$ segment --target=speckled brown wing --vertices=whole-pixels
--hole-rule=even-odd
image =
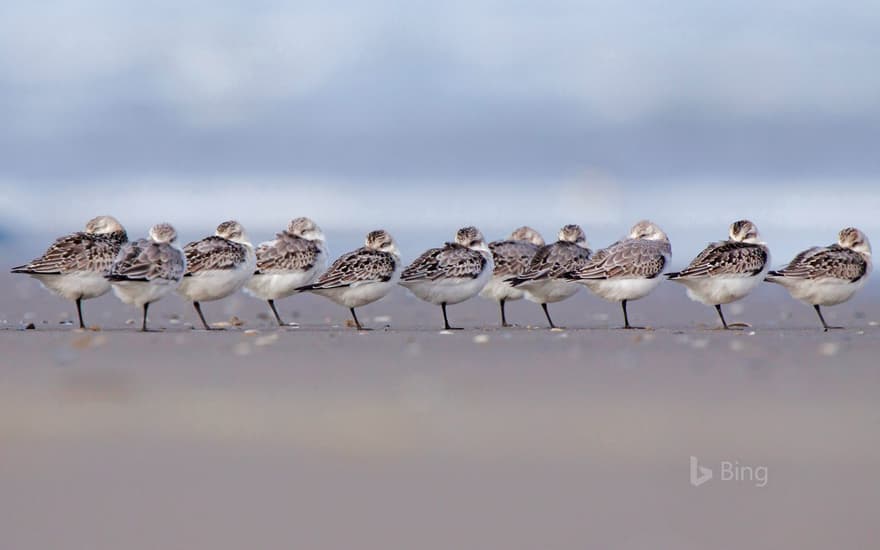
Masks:
[[[141,239],[124,245],[112,265],[107,276],[111,281],[151,281],[157,279],[164,279],[174,281],[179,280],[183,277],[185,270],[184,255],[179,249],[166,243],[155,243],[147,239]]]
[[[431,249],[425,252],[404,270],[401,276],[401,282],[424,280],[435,280],[443,278],[476,278],[484,271],[486,264],[486,258],[478,252],[454,243],[447,243],[444,247]]]
[[[489,247],[492,252],[494,264],[493,275],[497,277],[507,277],[519,275],[528,270],[532,260],[539,249],[538,246],[529,242],[528,241],[498,241],[490,243]]]
[[[298,288],[298,290],[304,290],[325,289],[352,286],[369,282],[385,282],[390,280],[394,273],[397,261],[392,254],[364,247],[339,257],[315,283]]]
[[[595,280],[615,278],[653,278],[661,274],[666,262],[669,247],[668,243],[638,239],[625,239],[599,251],[580,269],[571,272],[565,277],[577,280],[591,279]]]
[[[57,239],[42,256],[25,265],[13,268],[11,272],[18,273],[43,274],[64,274],[81,271],[102,273],[107,271],[118,253],[122,245],[128,240],[125,232],[119,232],[99,235],[82,232],[78,232]]]
[[[232,269],[246,261],[247,251],[244,245],[218,236],[212,236],[187,244],[184,249],[186,260],[186,277],[203,271]]]
[[[767,248],[762,245],[731,241],[723,241],[710,244],[683,270],[675,274],[670,274],[672,278],[697,278],[724,275],[756,275],[764,269],[769,256]]]
[[[828,247],[813,247],[798,254],[786,267],[781,270],[769,272],[769,275],[780,277],[803,279],[835,278],[854,282],[864,277],[868,269],[868,264],[865,258],[857,252],[835,244]]]
[[[514,286],[530,281],[561,278],[566,274],[585,265],[590,259],[592,251],[567,241],[559,241],[539,248],[527,270],[519,276],[509,279]]]
[[[256,250],[256,265],[255,274],[261,274],[279,271],[307,271],[315,266],[321,253],[320,247],[313,241],[301,238],[288,232],[277,233],[275,241],[260,244]]]

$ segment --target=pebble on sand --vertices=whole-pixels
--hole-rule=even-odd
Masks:
[[[278,334],[273,332],[274,333],[267,334],[259,337],[255,340],[254,345],[259,347],[264,346],[270,345],[276,342],[279,338]]]
[[[249,342],[242,341],[236,344],[233,349],[234,353],[239,356],[246,356],[251,354],[252,348]]]
[[[837,354],[839,350],[839,344],[832,342],[826,342],[821,345],[819,349],[820,354],[826,356],[833,356]]]

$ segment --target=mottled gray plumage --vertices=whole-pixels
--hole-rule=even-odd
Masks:
[[[443,247],[429,249],[408,266],[401,275],[401,282],[424,280],[435,280],[447,278],[477,278],[483,271],[486,265],[486,258],[479,252],[456,243],[446,243]]]
[[[302,238],[287,231],[277,233],[275,241],[260,244],[255,251],[257,260],[255,274],[263,274],[275,271],[306,271],[314,267],[322,251],[317,242]]]
[[[125,231],[117,231],[112,233],[96,234],[84,232],[77,232],[57,239],[46,251],[42,256],[24,265],[16,267],[10,270],[14,273],[39,274],[43,275],[58,274],[65,274],[83,271],[99,273],[103,273],[108,270],[123,244],[127,242],[127,235]]]
[[[540,247],[532,243],[523,241],[506,240],[504,241],[496,241],[488,244],[493,256],[494,266],[493,275],[497,277],[504,277],[520,275],[528,269],[532,260]]]
[[[157,279],[163,279],[171,281],[181,280],[185,270],[184,256],[179,249],[168,243],[158,243],[148,239],[139,239],[122,246],[116,259],[110,268],[107,278],[112,281],[151,281]]]
[[[813,247],[800,253],[784,268],[780,270],[767,272],[770,276],[800,279],[811,279],[834,278],[855,282],[862,278],[867,272],[869,265],[863,254],[851,249],[836,244],[826,247]]]
[[[727,240],[710,244],[684,269],[680,272],[667,274],[671,279],[709,277],[723,275],[756,275],[763,270],[769,257],[768,249],[765,245],[747,243]]]
[[[244,245],[216,235],[186,244],[184,248],[186,259],[186,277],[203,271],[233,269],[247,261],[247,250]]]
[[[297,290],[309,290],[345,287],[367,282],[384,282],[390,280],[394,273],[397,259],[390,253],[372,249],[367,247],[363,247],[339,257],[325,273],[320,276],[314,283],[301,287]]]
[[[539,280],[559,278],[567,273],[583,267],[591,257],[592,250],[578,245],[572,242],[561,240],[542,247],[538,250],[530,263],[529,268],[520,275],[511,279],[511,283],[516,286],[525,282]]]
[[[604,249],[597,251],[581,268],[568,273],[565,277],[577,280],[623,278],[653,278],[661,274],[666,262],[666,256],[672,251],[668,242],[643,239],[628,238],[617,242]]]

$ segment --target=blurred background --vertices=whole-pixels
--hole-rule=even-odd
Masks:
[[[108,295],[86,304],[87,321],[106,330],[71,331],[74,307],[7,269],[39,255],[53,237],[80,229],[95,214],[113,214],[138,238],[155,222],[172,221],[185,243],[213,232],[218,222],[235,217],[257,242],[268,239],[294,216],[310,215],[326,230],[331,255],[359,246],[366,231],[382,226],[395,234],[406,261],[472,223],[494,240],[527,223],[551,240],[561,224],[580,223],[594,247],[607,245],[646,216],[668,230],[679,267],[741,217],[756,221],[779,264],[807,246],[833,242],[840,227],[856,225],[880,242],[880,4],[875,0],[622,1],[326,0],[314,3],[249,1],[0,1],[0,316],[0,546],[17,550],[253,548],[437,549],[722,548],[876,548],[880,484],[880,369],[880,284],[825,314],[851,330],[821,333],[813,311],[770,284],[725,310],[729,320],[753,322],[752,331],[715,332],[716,315],[670,283],[629,309],[634,321],[658,331],[619,332],[620,308],[583,293],[551,308],[556,321],[584,331],[496,330],[497,308],[487,300],[470,300],[450,312],[455,323],[481,330],[439,334],[440,309],[398,291],[358,314],[377,331],[368,335],[343,328],[347,311],[317,296],[300,296],[278,304],[283,316],[304,326],[277,331],[263,303],[239,294],[205,307],[209,319],[247,322],[222,333],[188,330],[195,313],[179,297],[161,300],[149,315],[166,333],[135,334],[138,312]],[[687,482],[690,456],[716,471],[721,461],[770,468],[767,488],[717,478],[698,490]],[[541,308],[522,300],[507,309],[513,322],[543,328]]]
[[[135,237],[159,220],[175,223],[186,242],[212,232],[217,223],[232,216],[245,223],[254,241],[267,240],[292,217],[308,214],[326,229],[334,254],[358,246],[365,231],[382,226],[394,232],[409,259],[426,246],[451,239],[457,226],[476,224],[493,240],[522,224],[532,224],[550,238],[563,223],[580,223],[594,246],[602,246],[624,234],[634,221],[649,216],[668,230],[680,265],[710,240],[724,237],[729,222],[746,216],[757,222],[780,262],[808,245],[831,243],[840,227],[856,224],[870,235],[880,234],[880,154],[880,74],[875,67],[880,55],[880,9],[875,2],[787,1],[711,4],[693,0],[677,2],[499,1],[248,2],[79,0],[2,3],[0,20],[0,236],[25,248],[21,262],[42,250],[47,239],[80,228],[94,214],[115,214]]]

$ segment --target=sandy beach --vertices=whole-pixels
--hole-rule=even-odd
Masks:
[[[9,549],[267,548],[293,544],[301,548],[560,548],[866,548],[880,536],[874,516],[880,504],[880,368],[880,292],[873,284],[848,304],[826,310],[829,322],[850,328],[823,334],[812,310],[769,284],[727,311],[728,320],[751,322],[751,330],[718,332],[715,312],[686,299],[683,289],[670,283],[630,308],[632,322],[653,327],[650,331],[620,331],[620,308],[583,293],[552,308],[555,320],[569,330],[546,331],[539,307],[526,301],[510,304],[507,315],[522,327],[500,331],[495,304],[478,299],[450,308],[451,321],[468,330],[440,333],[441,311],[399,292],[362,310],[360,319],[377,330],[363,334],[346,327],[347,311],[312,295],[281,301],[281,314],[299,327],[273,328],[265,304],[243,295],[204,306],[210,321],[232,322],[225,332],[192,331],[194,312],[176,296],[159,302],[150,315],[158,333],[136,333],[138,314],[108,295],[86,303],[86,321],[100,330],[73,331],[74,306],[46,293],[29,278],[1,275],[5,290],[0,298],[0,528]],[[714,474],[697,488],[689,480],[691,456]]]

